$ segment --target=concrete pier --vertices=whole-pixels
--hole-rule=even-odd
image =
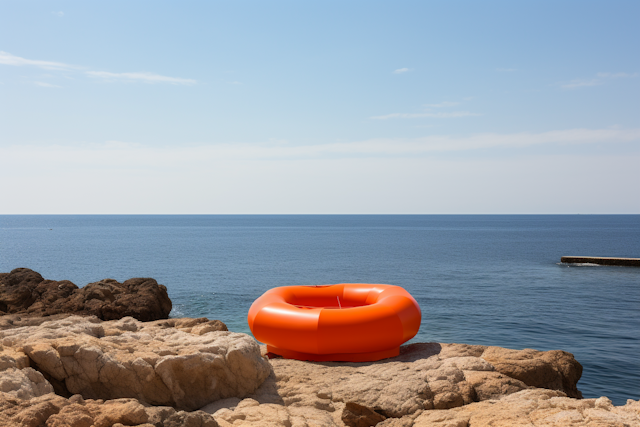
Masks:
[[[607,257],[596,257],[574,256],[561,256],[561,263],[587,263],[603,265],[630,266],[640,267],[640,258],[629,258]]]

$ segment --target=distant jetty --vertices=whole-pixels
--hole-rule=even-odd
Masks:
[[[626,266],[640,267],[640,258],[630,258],[608,257],[596,257],[574,256],[561,256],[561,262],[570,264],[583,263],[596,264],[603,265]]]

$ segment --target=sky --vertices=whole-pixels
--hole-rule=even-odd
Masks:
[[[0,214],[640,214],[640,33],[638,1],[216,1],[5,1],[0,2]]]

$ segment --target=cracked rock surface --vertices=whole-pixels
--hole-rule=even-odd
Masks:
[[[581,407],[597,407],[595,399],[582,400],[566,396],[578,393],[576,386],[582,368],[570,353],[559,351],[542,352],[528,349],[519,351],[500,348],[459,344],[418,343],[402,347],[400,356],[373,363],[316,363],[276,358],[272,359],[273,373],[253,395],[246,399],[230,399],[213,403],[201,409],[213,414],[220,426],[281,426],[294,427],[314,426],[341,427],[345,426],[414,427],[423,426],[458,427],[503,426],[565,426],[555,420],[577,419]],[[624,407],[607,407],[609,425],[601,423],[605,413],[600,413],[600,418],[590,415],[575,426],[640,426],[640,403],[632,401]],[[535,423],[525,424],[533,410]],[[516,365],[519,379],[510,376]],[[565,407],[566,414],[556,415]],[[495,365],[488,360],[501,361]],[[546,403],[553,396],[553,404]],[[523,424],[512,424],[515,419]]]
[[[180,409],[194,410],[216,400],[232,397],[243,397],[253,392],[269,375],[270,366],[260,353],[258,344],[250,336],[220,330],[222,322],[203,319],[174,319],[143,323],[129,317],[114,321],[102,322],[94,317],[71,316],[67,318],[42,322],[39,326],[20,326],[0,331],[0,344],[7,349],[5,358],[11,358],[9,352],[26,355],[31,366],[44,374],[61,395],[79,394],[90,399],[134,398],[152,405],[172,406]],[[24,393],[30,392],[24,387]]]
[[[201,411],[188,412],[184,411],[178,411],[171,407],[151,407],[143,405],[137,399],[85,400],[79,395],[75,395],[68,399],[52,393],[47,394],[28,400],[16,399],[0,393],[0,425],[7,427],[116,427],[128,426],[149,427],[218,427],[219,425],[211,415]]]
[[[144,323],[131,318],[103,322],[95,317],[77,317],[22,318],[14,316],[0,317],[0,425],[39,427],[233,427],[369,427],[488,427],[607,426],[640,427],[640,402],[630,400],[626,405],[615,407],[608,398],[582,399],[576,385],[583,369],[571,354],[561,351],[511,350],[502,348],[459,344],[420,343],[403,346],[398,357],[370,363],[307,362],[277,358],[266,360],[266,348],[247,335],[228,332],[222,322],[205,319],[170,319]]]
[[[558,426],[631,427],[640,426],[640,402],[629,400],[626,405],[615,407],[607,397],[595,399],[578,399],[566,397],[564,393],[555,390],[537,389],[528,389],[506,396],[498,400],[484,401],[445,411],[426,411],[416,418],[413,427],[516,427]]]

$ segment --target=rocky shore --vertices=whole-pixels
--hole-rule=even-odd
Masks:
[[[79,288],[69,281],[48,281],[28,268],[0,274],[0,426],[90,427],[131,426],[157,427],[302,426],[398,427],[561,426],[640,426],[640,402],[629,400],[625,406],[614,406],[608,398],[583,399],[577,385],[583,369],[570,353],[562,351],[511,350],[502,348],[461,344],[420,343],[403,346],[399,357],[368,363],[315,363],[267,357],[266,348],[247,335],[228,331],[221,321],[204,319],[167,319],[171,304],[164,287],[151,279],[131,279],[121,283],[108,279]]]

